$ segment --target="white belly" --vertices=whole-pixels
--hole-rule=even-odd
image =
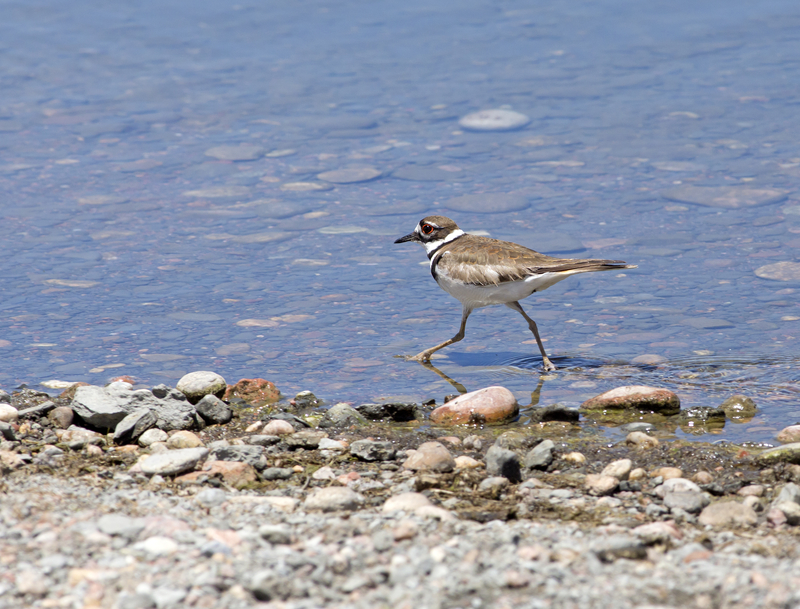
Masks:
[[[499,285],[487,286],[479,286],[466,284],[456,281],[439,271],[437,281],[440,287],[470,308],[476,308],[507,303],[522,300],[534,293],[548,288],[572,274],[563,272],[553,273],[546,273],[529,277],[524,280],[503,283]]]

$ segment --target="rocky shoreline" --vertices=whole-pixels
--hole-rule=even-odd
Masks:
[[[786,445],[769,450],[675,440],[647,420],[680,410],[672,395],[654,388],[619,388],[590,400],[580,412],[553,406],[540,409],[529,427],[509,429],[501,423],[517,415],[516,404],[504,388],[486,388],[434,408],[435,404],[338,404],[325,409],[310,391],[284,400],[271,382],[251,378],[229,386],[217,374],[202,372],[189,374],[175,387],[139,388],[125,377],[103,387],[75,385],[56,397],[26,389],[0,395],[0,607],[113,607],[121,609],[188,607],[465,607],[794,607],[800,603],[800,556],[796,543],[800,526],[800,453],[791,432],[782,434]],[[626,440],[614,444],[582,427],[579,418],[622,413],[631,413]],[[747,415],[747,399],[739,396],[722,407],[680,416],[705,423],[717,416]]]

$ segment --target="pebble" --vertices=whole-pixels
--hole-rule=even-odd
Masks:
[[[143,447],[147,447],[157,442],[166,442],[168,438],[168,434],[163,430],[155,428],[151,428],[146,431],[139,437],[138,444]]]
[[[594,474],[587,474],[585,481],[585,486],[590,494],[600,496],[610,495],[614,493],[619,486],[619,479],[610,475]]]
[[[710,473],[706,471],[699,471],[692,476],[692,481],[699,485],[703,485],[712,483],[714,479]]]
[[[610,462],[603,470],[600,475],[603,476],[609,476],[614,477],[620,480],[626,480],[628,477],[632,469],[632,461],[629,459],[621,459]]]
[[[656,447],[658,444],[658,440],[641,432],[631,432],[626,437],[626,445],[634,447],[638,449],[648,449]]]
[[[628,480],[631,481],[635,481],[640,480],[646,477],[646,471],[642,468],[635,468],[629,473]]]
[[[668,200],[710,207],[728,209],[736,209],[767,205],[781,201],[786,198],[786,192],[775,189],[759,189],[742,186],[703,186],[684,185],[661,192],[662,196]]]
[[[426,471],[444,473],[452,471],[455,467],[455,462],[452,456],[445,446],[438,442],[427,442],[420,445],[406,460],[403,464],[403,468],[415,471]]]
[[[800,442],[800,425],[791,425],[783,429],[777,434],[777,438],[779,442],[786,443],[796,443]]]
[[[756,404],[750,397],[738,394],[726,399],[719,407],[725,412],[726,416],[732,419],[749,419],[756,415],[757,408]]]
[[[788,261],[783,261],[766,265],[760,267],[755,270],[755,274],[759,277],[766,279],[778,281],[800,281],[800,262]]]
[[[686,492],[671,492],[666,494],[664,498],[664,505],[673,510],[679,509],[691,514],[696,514],[709,504],[710,500],[707,495],[701,492],[688,491]]]
[[[522,481],[520,462],[519,457],[513,451],[502,448],[495,443],[487,451],[485,457],[487,474],[496,477],[503,477],[508,482],[517,483]]]
[[[509,485],[509,478],[505,476],[491,476],[481,481],[478,487],[478,491],[487,491],[492,493],[496,493],[508,487]]]
[[[683,535],[674,522],[659,521],[641,525],[632,529],[631,532],[642,540],[646,545],[665,544],[675,540],[683,539]]]
[[[375,404],[370,403],[357,406],[356,410],[370,420],[390,420],[398,422],[405,422],[415,420],[423,420],[424,416],[418,404],[405,402],[389,402],[385,403]]]
[[[364,497],[347,487],[338,487],[334,486],[315,490],[307,497],[303,505],[306,510],[327,512],[344,510],[349,511],[358,509],[364,504]]]
[[[683,478],[683,472],[680,468],[672,467],[662,467],[656,469],[651,472],[650,477],[660,477],[665,480]]]
[[[317,178],[323,181],[338,184],[346,184],[364,182],[376,179],[381,176],[383,172],[373,167],[352,167],[324,172],[317,175]]]
[[[607,391],[584,402],[580,405],[580,410],[585,412],[615,410],[637,410],[643,413],[657,412],[664,415],[670,415],[677,414],[680,409],[680,400],[675,393],[666,389],[644,386],[624,386]]]
[[[55,426],[61,429],[66,429],[73,423],[74,417],[74,411],[69,406],[59,406],[50,411],[47,416],[50,421],[52,421]]]
[[[344,451],[347,447],[344,442],[327,438],[323,438],[319,440],[318,449],[322,451],[331,451],[340,452]]]
[[[788,501],[783,501],[773,504],[772,509],[780,510],[783,514],[787,523],[793,526],[800,524],[800,505],[794,502]]]
[[[233,414],[231,408],[215,395],[208,394],[201,398],[195,405],[196,410],[208,424],[225,424],[231,421]]]
[[[464,455],[462,455],[454,458],[454,460],[456,469],[475,469],[481,467],[483,464],[471,457]]]
[[[0,422],[4,422],[8,423],[15,422],[19,419],[18,409],[14,407],[9,404],[4,403],[0,403]]]
[[[573,464],[580,465],[586,463],[586,457],[582,453],[578,452],[570,452],[562,456],[562,459],[568,462]]]
[[[261,435],[272,435],[276,436],[291,435],[295,433],[293,426],[288,421],[277,419],[275,419],[268,422],[261,431]]]
[[[554,458],[553,451],[555,445],[551,440],[547,439],[541,442],[527,453],[524,460],[524,465],[526,469],[537,469],[541,470],[546,469],[552,462]]]
[[[366,461],[384,461],[393,460],[396,455],[396,450],[390,441],[376,441],[365,439],[353,442],[350,446],[350,453],[360,459]]]
[[[800,504],[800,487],[796,484],[791,482],[782,486],[778,495],[774,501],[774,503],[785,502],[790,502]]]
[[[521,113],[505,109],[487,109],[466,115],[459,120],[459,125],[465,129],[475,131],[505,131],[519,129],[531,122],[529,117]]]
[[[415,492],[406,492],[389,498],[383,503],[382,512],[387,513],[398,511],[413,512],[420,508],[433,505],[429,499],[421,493]]]
[[[197,435],[189,431],[183,430],[176,432],[169,437],[166,442],[169,449],[181,449],[203,447],[203,442]]]
[[[264,524],[259,527],[258,532],[260,537],[271,544],[282,545],[290,544],[292,541],[292,535],[290,527],[280,524]]]
[[[344,403],[340,403],[334,405],[325,412],[319,423],[319,428],[343,427],[358,426],[367,424],[366,418],[358,411],[348,404]]]
[[[134,544],[133,548],[144,552],[154,557],[168,556],[175,553],[178,549],[178,545],[173,539],[162,536],[152,536],[142,541]]]
[[[393,538],[397,542],[412,539],[417,535],[419,528],[415,521],[408,519],[402,519],[392,531]]]
[[[430,415],[430,420],[435,423],[445,425],[499,423],[506,422],[516,417],[520,411],[515,397],[508,389],[498,386],[492,386],[464,394],[435,409]]]
[[[699,522],[704,525],[715,526],[748,525],[755,525],[757,522],[757,516],[755,512],[751,507],[732,501],[720,501],[722,502],[713,503],[703,509],[698,518]]]
[[[756,485],[748,485],[741,488],[737,491],[737,494],[744,497],[749,496],[761,497],[764,493],[764,485],[754,484]]]
[[[647,554],[647,550],[642,540],[634,536],[621,534],[619,535],[614,535],[606,539],[602,539],[595,543],[592,549],[599,559],[604,562],[612,562],[621,558],[635,560],[640,560],[646,558]]]
[[[280,399],[280,393],[276,386],[271,382],[261,378],[255,378],[253,379],[241,379],[234,385],[228,387],[223,397],[224,400],[229,401],[233,398],[240,398],[252,406],[259,407],[276,402]]]
[[[176,388],[185,395],[188,401],[193,404],[198,403],[205,395],[214,395],[219,398],[225,393],[227,386],[224,378],[220,375],[214,372],[208,371],[195,371],[184,375],[177,383]]]
[[[151,476],[156,474],[164,476],[174,476],[188,471],[193,469],[203,460],[208,456],[209,452],[207,448],[185,448],[170,451],[150,456],[139,464],[141,471],[147,475]]]
[[[254,160],[263,156],[264,150],[262,147],[250,144],[241,144],[237,145],[224,145],[210,148],[205,151],[205,155],[211,157],[221,160],[234,161],[245,161]]]
[[[238,489],[245,487],[255,482],[258,478],[255,468],[248,463],[243,462],[214,460],[205,462],[199,471],[193,471],[175,478],[176,484],[199,484],[212,479],[220,479],[229,486]]]
[[[221,489],[211,488],[205,488],[197,493],[194,498],[197,503],[206,508],[211,508],[219,506],[227,500],[227,493]]]

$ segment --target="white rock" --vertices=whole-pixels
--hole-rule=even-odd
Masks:
[[[415,492],[407,492],[388,498],[382,508],[383,512],[405,511],[412,512],[423,506],[432,506],[430,500],[423,494]]]
[[[632,469],[632,461],[629,459],[619,459],[610,463],[602,470],[601,475],[604,476],[612,476],[621,480],[627,479]]]
[[[17,421],[19,417],[18,414],[18,410],[14,407],[8,404],[0,403],[0,422],[5,422],[9,423]]]
[[[153,556],[167,556],[175,553],[178,549],[178,544],[170,538],[162,536],[152,536],[145,540],[137,543],[133,546],[134,548],[145,552]]]
[[[688,492],[695,492],[700,493],[701,491],[700,487],[690,480],[683,478],[674,478],[667,480],[661,485],[657,487],[654,491],[661,499],[669,493]]]
[[[192,470],[203,460],[209,455],[209,450],[203,447],[172,450],[154,455],[150,455],[148,459],[140,462],[141,471],[147,475],[156,475],[154,474],[174,476]]]
[[[326,512],[344,510],[354,510],[359,508],[364,502],[363,496],[346,487],[328,487],[315,490],[304,502],[304,506],[306,510],[314,510]]]
[[[206,395],[215,395],[220,398],[227,388],[226,380],[220,375],[210,371],[196,371],[184,375],[177,383],[176,388],[184,394],[191,403],[195,403],[201,399]]]
[[[151,428],[143,433],[138,440],[139,445],[143,447],[147,447],[157,442],[166,442],[168,438],[168,434],[163,430],[156,428]]]

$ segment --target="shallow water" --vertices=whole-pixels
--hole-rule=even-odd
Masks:
[[[795,1],[736,2],[580,2],[529,8],[487,2],[439,3],[177,3],[43,2],[5,3],[0,31],[0,203],[4,214],[0,351],[4,357],[0,383],[6,390],[54,379],[100,383],[124,373],[146,384],[173,383],[188,370],[213,369],[232,382],[242,377],[269,377],[287,395],[309,388],[326,400],[441,399],[455,387],[430,369],[396,358],[439,343],[457,331],[461,305],[434,285],[422,248],[392,244],[428,213],[450,215],[463,227],[558,256],[613,258],[639,265],[637,270],[573,277],[522,304],[537,322],[559,372],[545,377],[537,402],[574,404],[622,383],[666,386],[678,392],[685,406],[716,406],[735,392],[750,395],[762,409],[753,421],[724,428],[718,438],[773,443],[776,430],[800,420],[798,275],[770,281],[754,273],[768,264],[797,261],[800,250],[800,149],[798,145],[800,9]],[[470,390],[501,382],[528,405],[540,379],[538,350],[523,320],[510,309],[495,307],[474,312],[464,340],[433,361],[446,376]],[[531,117],[531,124],[515,132],[474,133],[458,128],[458,118],[475,110],[506,106]],[[365,182],[327,182],[318,175],[351,167],[374,168],[382,175]],[[657,367],[633,362],[645,353],[665,358]],[[732,187],[732,191],[684,190],[688,187]],[[461,195],[485,195],[477,208]]]

